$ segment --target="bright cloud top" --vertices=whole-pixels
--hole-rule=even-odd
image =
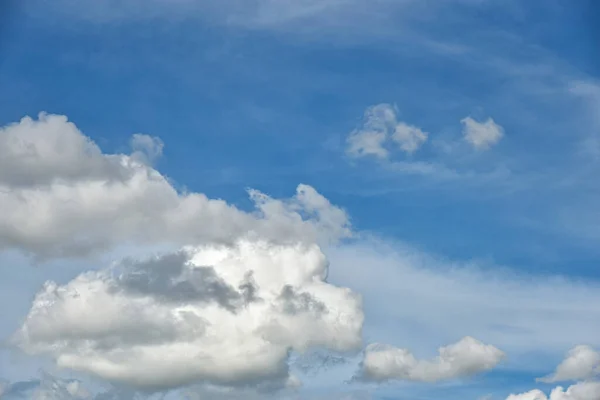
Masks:
[[[479,122],[470,117],[462,119],[464,139],[477,150],[486,150],[494,146],[501,140],[504,135],[504,131],[503,127],[495,123],[493,119],[489,118],[484,122]]]
[[[241,241],[233,245],[215,245],[187,248],[183,251],[142,261],[129,260],[104,270],[85,273],[63,286],[48,281],[38,294],[23,325],[13,338],[14,343],[29,354],[48,354],[54,358],[58,366],[86,372],[108,380],[146,389],[164,389],[197,382],[206,382],[230,386],[257,384],[284,385],[294,381],[289,373],[288,358],[290,350],[304,351],[314,346],[340,352],[360,349],[363,318],[360,297],[348,290],[326,283],[328,262],[316,245],[277,245],[262,241]]]
[[[368,108],[365,112],[364,121],[361,127],[355,130],[348,136],[346,153],[350,156],[356,158],[371,156],[381,159],[385,159],[389,157],[389,142],[392,141],[405,153],[410,154],[419,149],[428,138],[428,134],[417,127],[398,121],[396,108],[389,104],[382,103]]]
[[[458,342],[439,349],[439,356],[432,360],[419,360],[408,350],[387,345],[377,344],[371,344],[366,348],[362,365],[361,377],[366,380],[378,381],[395,380],[404,380],[424,382],[433,382],[469,376],[492,369],[504,358],[505,354],[497,348],[491,345],[487,345],[471,337],[465,337]]]
[[[299,185],[295,197],[278,201],[252,189],[249,193],[256,210],[250,214],[217,199],[210,199],[200,193],[179,193],[162,174],[147,164],[162,154],[162,141],[143,135],[133,135],[131,155],[102,153],[98,146],[85,136],[65,116],[41,114],[37,120],[27,117],[0,130],[0,208],[12,212],[0,214],[0,248],[17,248],[40,257],[75,256],[84,255],[116,245],[132,242],[143,243],[168,243],[178,245],[198,244],[210,242],[232,243],[242,237],[258,237],[276,241],[328,241],[351,235],[347,213],[332,205],[309,185]]]

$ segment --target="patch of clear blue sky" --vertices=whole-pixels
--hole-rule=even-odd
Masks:
[[[271,29],[246,29],[193,18],[118,19],[99,24],[69,18],[39,2],[29,0],[6,9],[0,39],[0,120],[1,125],[44,111],[66,115],[107,152],[126,151],[129,135],[140,132],[162,137],[166,145],[164,158],[158,162],[158,169],[185,187],[247,207],[245,187],[257,188],[276,197],[290,195],[298,183],[308,183],[348,210],[357,228],[395,237],[440,255],[460,259],[480,258],[534,273],[557,273],[598,278],[596,236],[583,234],[555,217],[582,204],[592,207],[590,224],[600,220],[593,210],[598,203],[596,164],[577,151],[579,143],[596,129],[584,104],[566,92],[572,80],[593,81],[600,76],[598,5],[593,1],[488,1],[457,5],[404,19],[397,33],[369,36],[367,27],[357,26],[352,39],[344,40],[344,33],[315,35]],[[444,155],[429,146],[411,158],[481,173],[501,165],[513,172],[503,184],[445,181],[393,172],[371,162],[349,163],[343,152],[344,137],[359,125],[365,107],[384,102],[398,105],[400,119],[430,132],[430,140],[460,141],[460,119],[468,115],[480,118],[492,117],[506,129],[506,138],[488,153]],[[506,382],[529,389],[534,377],[499,370],[461,389],[452,388],[458,399],[493,393],[505,394]],[[564,190],[547,183],[577,175],[577,180]],[[425,399],[438,392],[447,398],[447,386],[423,388]],[[411,398],[418,398],[418,389],[410,388]]]
[[[360,39],[343,40],[343,34],[324,33],[321,37],[298,33],[225,26],[198,18],[119,19],[98,23],[70,18],[37,1],[14,5],[4,35],[0,68],[0,122],[4,124],[43,111],[65,114],[106,151],[126,151],[129,134],[141,132],[159,136],[166,142],[165,156],[158,168],[184,186],[246,206],[244,187],[254,187],[276,196],[289,195],[298,182],[307,182],[348,210],[358,228],[398,237],[437,253],[458,258],[492,258],[498,263],[545,272],[595,274],[596,248],[587,240],[560,231],[551,219],[578,193],[541,188],[527,191],[527,179],[546,179],[557,171],[576,174],[584,167],[573,160],[578,139],[586,135],[582,106],[564,93],[570,80],[591,79],[598,74],[594,2],[465,2],[444,8],[424,7],[415,17],[400,20],[397,33],[369,37],[369,27],[358,27]],[[427,178],[391,173],[366,162],[353,167],[343,155],[343,137],[358,125],[365,107],[384,102],[398,105],[400,119],[430,132],[430,140],[460,140],[460,119],[468,115],[481,118],[492,117],[506,129],[506,137],[497,148],[480,156],[457,154],[449,163],[456,165],[469,158],[468,166],[482,171],[501,166],[514,172],[507,181],[517,181],[524,189],[508,192],[491,185],[467,185],[460,182],[431,183]],[[426,148],[412,158],[435,162],[439,155]]]

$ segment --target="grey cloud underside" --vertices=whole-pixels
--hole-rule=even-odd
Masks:
[[[220,277],[212,266],[195,266],[184,270],[184,266],[190,262],[190,256],[184,251],[165,255],[142,262],[131,261],[123,263],[121,269],[125,270],[115,281],[114,291],[124,291],[134,295],[150,295],[162,301],[179,303],[194,302],[214,302],[226,309],[233,312],[251,302],[261,300],[257,295],[258,290],[252,276],[252,271],[248,272],[237,288],[230,285]]]
[[[113,286],[114,292],[125,292],[132,295],[151,296],[160,301],[180,303],[199,302],[209,303],[213,302],[233,313],[252,302],[257,302],[262,300],[258,295],[260,289],[253,278],[253,271],[248,271],[236,289],[220,277],[212,266],[190,266],[190,256],[185,251],[181,251],[140,262],[129,260],[122,263],[118,270],[121,271]],[[284,313],[292,315],[309,312],[316,314],[327,313],[327,306],[307,292],[298,292],[292,285],[285,285],[276,299]]]
[[[316,299],[310,294],[305,292],[299,293],[290,285],[285,285],[278,298],[282,305],[283,311],[287,314],[295,315],[296,314],[309,312],[316,314],[327,313],[327,306],[322,302]]]

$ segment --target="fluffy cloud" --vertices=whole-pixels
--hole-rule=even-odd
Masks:
[[[37,295],[27,318],[13,338],[13,343],[29,354],[47,354],[54,358],[58,366],[89,373],[104,379],[145,389],[166,389],[196,382],[206,382],[225,386],[266,385],[271,388],[295,383],[288,366],[290,351],[302,352],[314,347],[342,352],[360,349],[363,318],[360,297],[349,290],[326,283],[328,262],[318,246],[301,243],[283,245],[270,242],[241,240],[232,245],[209,245],[184,248],[181,252],[159,256],[143,261],[127,260],[104,270],[85,273],[63,286],[49,281]]]
[[[489,118],[484,122],[479,122],[470,117],[462,119],[464,139],[477,150],[484,150],[488,149],[499,142],[504,135],[504,129],[493,121],[493,119]]]
[[[520,394],[512,394],[507,397],[507,400],[546,400],[548,399],[546,395],[540,390],[535,389],[535,390]]]
[[[584,345],[579,345],[570,350],[567,354],[565,359],[556,369],[554,373],[543,378],[538,379],[537,381],[549,383],[562,381],[579,380],[588,379],[600,374],[600,353],[590,346]]]
[[[334,240],[350,235],[350,227],[346,212],[332,205],[309,185],[299,185],[295,197],[277,201],[253,189],[249,194],[255,205],[254,213],[243,212],[221,200],[211,199],[200,193],[178,192],[167,179],[147,164],[162,152],[162,141],[143,135],[135,135],[132,140],[133,151],[131,155],[102,153],[98,146],[85,136],[65,116],[40,114],[38,121],[28,117],[0,129],[0,209],[12,211],[0,214],[0,248],[17,248],[39,257],[78,256],[128,242],[184,245],[210,242],[231,243],[242,237],[258,237],[280,242]]]
[[[368,108],[365,112],[363,125],[358,129],[354,130],[347,138],[347,147],[346,151],[349,156],[356,158],[371,156],[382,159],[386,159],[389,155],[389,151],[386,147],[387,143],[390,139],[398,145],[401,150],[407,153],[413,153],[427,140],[428,134],[418,128],[397,120],[397,110],[392,105],[383,103]]]
[[[397,143],[402,150],[407,153],[412,153],[415,151],[427,140],[428,134],[417,127],[406,124],[400,121],[396,126],[394,132],[392,136],[392,140]]]
[[[380,158],[388,158],[388,150],[383,146],[388,138],[388,133],[395,126],[396,120],[395,108],[388,104],[379,104],[368,108],[365,112],[363,124],[360,129],[357,129],[350,134],[347,139],[347,154],[353,157],[359,157],[374,156]]]
[[[374,381],[399,380],[405,380],[425,382],[433,382],[469,376],[494,368],[504,357],[504,353],[500,350],[493,346],[485,344],[471,337],[465,337],[458,342],[439,349],[439,356],[432,360],[419,360],[408,350],[387,345],[373,344],[367,346],[362,364],[361,378]]]
[[[600,374],[600,354],[591,347],[586,345],[579,345],[570,350],[563,361],[559,364],[554,373],[546,377],[536,380],[548,383],[560,381],[583,380],[565,389],[559,386],[552,390],[549,396],[537,389],[521,394],[512,394],[506,400],[596,400],[600,399],[600,381],[588,380]]]
[[[568,387],[566,390],[562,387],[557,387],[551,391],[550,396],[546,396],[546,394],[539,390],[534,390],[520,394],[512,394],[505,400],[596,400],[600,398],[600,382],[581,382]]]

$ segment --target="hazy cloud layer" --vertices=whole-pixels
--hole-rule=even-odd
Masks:
[[[547,368],[545,362],[538,357],[527,357],[530,352],[558,357],[577,343],[589,343],[594,346],[600,345],[600,338],[595,334],[600,328],[600,311],[595,305],[600,299],[600,288],[597,283],[523,274],[498,269],[494,265],[471,262],[460,263],[429,255],[401,242],[388,242],[375,239],[353,244],[338,246],[328,251],[328,256],[332,264],[341,268],[331,268],[330,279],[358,291],[364,295],[366,312],[370,319],[368,334],[372,342],[400,344],[417,354],[431,351],[441,339],[451,343],[453,338],[469,335],[499,348],[507,353],[507,363],[513,368],[520,370]]]

